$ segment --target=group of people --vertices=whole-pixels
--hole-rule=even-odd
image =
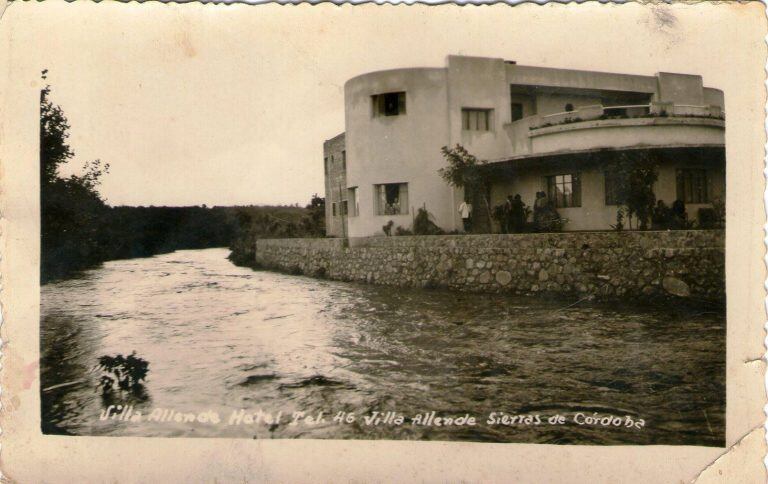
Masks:
[[[530,231],[549,231],[555,229],[556,224],[560,222],[560,217],[551,200],[544,191],[538,191],[536,195],[532,210],[523,202],[520,194],[508,195],[504,204],[495,209],[494,217],[499,221],[502,233],[518,233]],[[458,206],[458,211],[462,219],[464,232],[470,232],[472,224],[472,204],[464,201]],[[532,211],[533,213],[533,227],[529,228],[525,226]]]
[[[683,229],[687,228],[688,222],[688,218],[685,203],[678,199],[673,202],[671,208],[667,206],[663,200],[658,200],[651,215],[651,228],[654,230],[679,229]]]
[[[518,233],[526,231],[526,223],[531,210],[522,200],[520,194],[514,196],[508,195],[507,199],[502,208],[501,227],[503,233]],[[555,224],[561,219],[553,203],[544,191],[538,191],[533,206],[533,230],[538,231],[548,231],[553,229]]]

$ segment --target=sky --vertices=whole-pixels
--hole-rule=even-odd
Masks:
[[[719,46],[718,38],[740,33],[719,28],[715,15],[694,25],[676,16],[674,8],[625,5],[566,8],[561,6],[425,7],[389,6],[221,6],[103,3],[16,3],[5,12],[0,39],[6,44],[31,46],[22,53],[11,57],[9,71],[29,83],[31,100],[40,89],[39,71],[47,69],[52,99],[63,108],[71,124],[70,143],[77,156],[66,172],[74,171],[86,161],[98,158],[112,167],[99,190],[111,205],[184,205],[307,204],[313,193],[324,194],[322,142],[344,131],[343,88],[345,80],[368,71],[417,66],[442,67],[448,54],[502,57],[522,64],[652,75],[659,70],[703,74],[705,85],[720,88],[728,84],[728,63],[738,61],[739,52],[730,52]]]

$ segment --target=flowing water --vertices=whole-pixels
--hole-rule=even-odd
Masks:
[[[314,279],[237,267],[228,261],[225,248],[177,252],[148,258],[114,261],[70,279],[42,286],[41,326],[43,425],[45,432],[87,435],[182,436],[266,438],[415,439],[546,443],[723,445],[725,426],[725,318],[723,310],[598,304],[582,302],[382,287]],[[137,391],[99,391],[98,356],[132,353],[150,362],[146,383]],[[425,418],[434,411],[436,417],[465,417],[450,424]],[[294,412],[304,412],[314,420],[293,420]],[[388,418],[367,420],[378,411]]]

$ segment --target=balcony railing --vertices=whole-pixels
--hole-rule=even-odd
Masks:
[[[533,130],[565,124],[597,120],[654,117],[690,117],[724,119],[724,113],[720,107],[711,105],[704,106],[686,105],[677,105],[666,102],[653,102],[643,105],[609,106],[596,105],[584,106],[574,110],[542,116],[533,116],[520,121],[526,121],[529,130]]]

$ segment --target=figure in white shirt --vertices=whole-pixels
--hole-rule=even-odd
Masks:
[[[462,219],[464,231],[468,233],[471,229],[471,223],[472,205],[464,200],[458,207],[458,211]]]

